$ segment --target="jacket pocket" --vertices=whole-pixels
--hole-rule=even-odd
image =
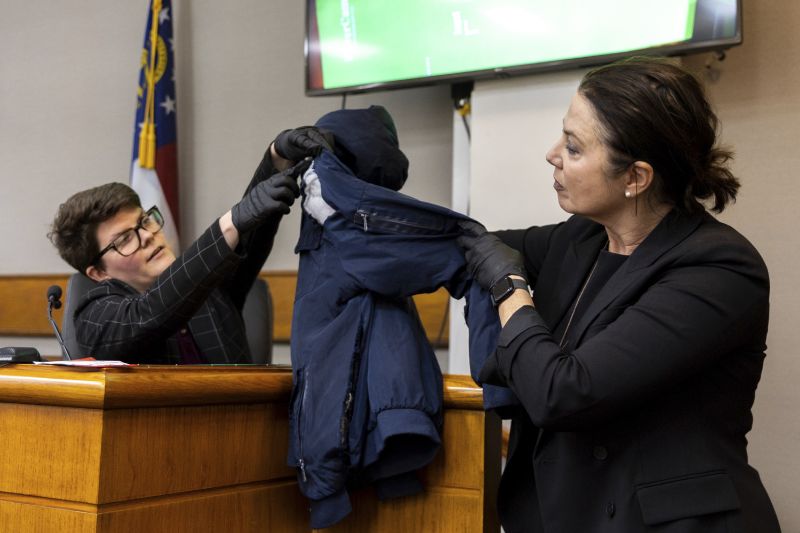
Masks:
[[[305,465],[303,445],[303,433],[302,420],[309,379],[307,369],[298,369],[296,372],[296,380],[290,403],[290,410],[289,414],[290,422],[293,426],[292,436],[294,437],[291,448],[293,451],[295,466],[299,469],[303,482],[307,481],[307,477],[305,469]]]
[[[645,525],[654,525],[680,519],[734,510],[741,506],[731,479],[725,471],[713,471],[692,476],[639,486],[636,491]]]
[[[424,216],[416,213],[409,216],[398,214],[381,213],[374,209],[360,208],[354,214],[352,222],[362,227],[365,232],[413,235],[439,235],[446,232],[446,222],[443,217],[431,216]]]
[[[322,240],[323,228],[320,224],[304,211],[302,211],[301,226],[298,241],[294,249],[295,253],[299,253],[318,249]]]

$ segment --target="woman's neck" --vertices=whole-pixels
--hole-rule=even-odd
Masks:
[[[608,238],[608,250],[613,253],[625,255],[631,255],[661,221],[671,209],[671,206],[664,205],[651,209],[640,209],[638,214],[627,216],[608,224],[604,224]]]

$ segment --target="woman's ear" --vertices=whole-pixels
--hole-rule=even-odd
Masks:
[[[104,270],[93,265],[89,265],[84,272],[86,276],[96,282],[100,282],[112,278]]]
[[[626,179],[626,197],[638,196],[648,189],[652,184],[654,180],[654,169],[649,163],[642,161],[635,161],[629,168]]]

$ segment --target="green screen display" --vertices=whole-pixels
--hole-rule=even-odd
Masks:
[[[606,57],[628,52],[662,48],[682,44],[739,39],[738,0],[521,0],[309,0],[307,53],[309,92],[348,88],[361,89],[412,80],[424,83],[432,79],[470,73],[487,73],[594,57]]]

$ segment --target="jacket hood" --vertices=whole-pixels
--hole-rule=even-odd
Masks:
[[[399,190],[407,180],[409,161],[399,148],[397,132],[393,119],[383,106],[371,106],[366,109],[346,109],[334,111],[323,116],[316,122],[316,126],[333,134],[335,140],[333,153],[361,180],[393,190]]]

